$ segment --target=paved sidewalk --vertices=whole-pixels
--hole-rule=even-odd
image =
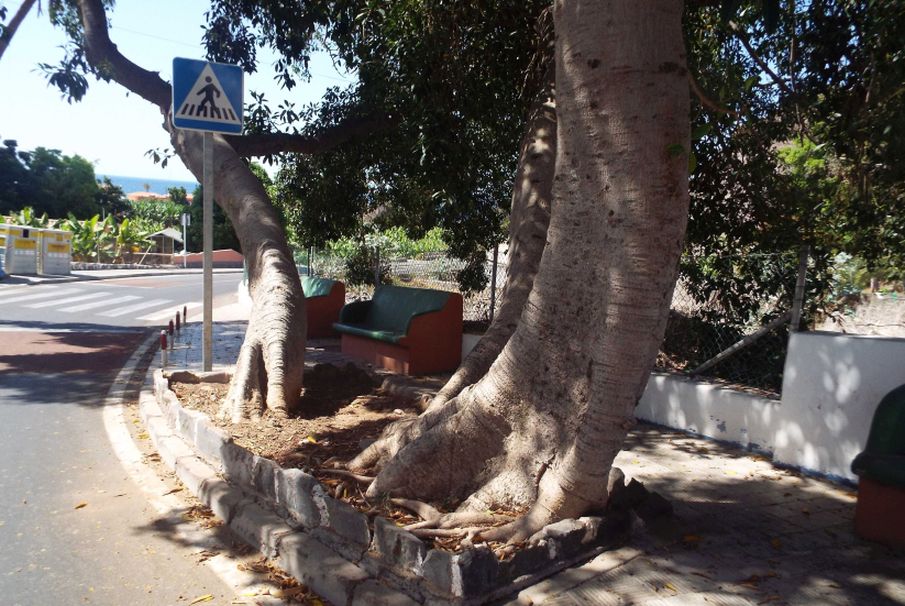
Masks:
[[[647,425],[638,425],[615,462],[629,478],[635,478],[673,502],[676,518],[655,528],[645,528],[638,519],[630,545],[603,554],[584,565],[567,570],[521,592],[510,604],[641,606],[872,605],[905,604],[905,555],[856,538],[851,528],[856,498],[853,489],[776,468],[766,459],[739,449]],[[234,363],[246,327],[239,307],[230,321],[214,324],[214,363],[219,369]],[[170,362],[181,367],[200,369],[201,326],[193,322],[183,331]],[[308,362],[343,362],[343,358],[329,342],[310,343]]]

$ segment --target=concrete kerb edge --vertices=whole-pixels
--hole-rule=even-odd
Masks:
[[[367,517],[347,504],[330,497],[314,477],[298,469],[285,470],[269,459],[260,457],[235,444],[229,434],[214,426],[205,415],[184,409],[169,385],[169,374],[155,368],[145,387],[153,386],[154,394],[141,394],[141,415],[163,462],[173,469],[184,484],[240,537],[268,557],[277,559],[282,567],[314,591],[336,604],[447,604],[466,605],[488,603],[515,593],[567,568],[620,545],[624,536],[603,536],[604,525],[599,517],[561,521],[575,527],[557,534],[553,524],[539,545],[519,553],[516,559],[501,563],[485,546],[458,554],[435,550],[406,549],[407,537],[421,541],[402,529],[386,529],[378,521],[370,531]],[[310,551],[316,542],[317,551],[327,550],[322,559],[286,553],[286,549],[304,548]],[[570,553],[578,536],[585,549]],[[191,379],[184,371],[177,371],[180,380]],[[293,482],[296,490],[286,489]]]
[[[236,535],[268,557],[277,559],[281,566],[316,593],[341,606],[371,603],[414,605],[419,603],[394,589],[381,584],[354,561],[347,558],[313,534],[288,523],[269,507],[275,504],[252,490],[264,480],[255,470],[266,467],[261,463],[268,460],[249,454],[238,462],[249,466],[243,488],[221,478],[224,463],[222,450],[219,459],[219,469],[196,453],[194,441],[199,434],[199,424],[204,424],[217,431],[206,419],[195,418],[194,426],[176,421],[185,413],[178,400],[169,388],[168,379],[160,369],[155,369],[144,387],[153,387],[153,395],[144,389],[139,402],[140,414],[151,439],[161,458],[191,492],[220,517]],[[240,449],[222,432],[227,438],[223,445],[225,450]],[[367,586],[359,589],[358,585],[366,582]],[[379,596],[380,602],[372,601]],[[319,557],[310,557],[314,552]]]

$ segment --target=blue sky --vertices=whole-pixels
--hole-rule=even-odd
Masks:
[[[49,87],[36,65],[42,62],[56,64],[62,56],[63,33],[52,28],[45,13],[39,16],[34,8],[20,28],[0,62],[0,139],[16,139],[21,149],[32,149],[39,146],[59,149],[66,155],[79,154],[94,163],[96,173],[162,179],[195,180],[178,159],[172,159],[165,170],[144,155],[148,149],[168,147],[168,136],[161,127],[162,117],[155,107],[117,85],[92,81],[86,96],[81,103],[67,104],[56,89]],[[112,15],[111,39],[125,55],[146,69],[157,71],[167,80],[171,80],[173,57],[204,58],[201,43],[203,14],[210,4],[196,0],[119,0]],[[287,97],[298,105],[319,99],[328,86],[341,86],[350,79],[337,73],[327,55],[318,55],[311,62],[312,82],[297,86]],[[249,100],[248,90],[263,92],[273,106],[288,95],[271,80],[268,68],[273,57],[266,55],[257,73],[245,75],[245,100]],[[18,7],[18,1],[5,2],[11,13]]]

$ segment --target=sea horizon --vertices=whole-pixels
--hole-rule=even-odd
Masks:
[[[106,177],[115,185],[119,186],[125,194],[146,191],[145,184],[149,187],[148,192],[157,194],[166,195],[168,188],[175,187],[183,187],[188,194],[192,194],[199,185],[196,181],[186,181],[170,179],[125,176],[105,174],[98,174],[97,178],[99,181]]]

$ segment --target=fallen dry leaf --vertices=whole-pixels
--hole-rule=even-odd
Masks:
[[[682,536],[682,542],[688,544],[695,544],[699,543],[703,538],[699,536],[694,534],[687,534]]]
[[[299,587],[295,587],[283,589],[275,589],[270,591],[270,594],[272,597],[283,598],[283,599],[297,596],[306,592],[306,588],[300,586]]]
[[[161,496],[166,496],[172,494],[182,491],[183,489],[182,487],[178,487],[172,489],[167,492],[166,492]]]
[[[206,594],[196,598],[188,604],[191,606],[200,603],[213,601],[214,597],[212,594]]]
[[[85,508],[88,504],[87,502],[80,502],[73,508],[77,510],[80,509]]]

